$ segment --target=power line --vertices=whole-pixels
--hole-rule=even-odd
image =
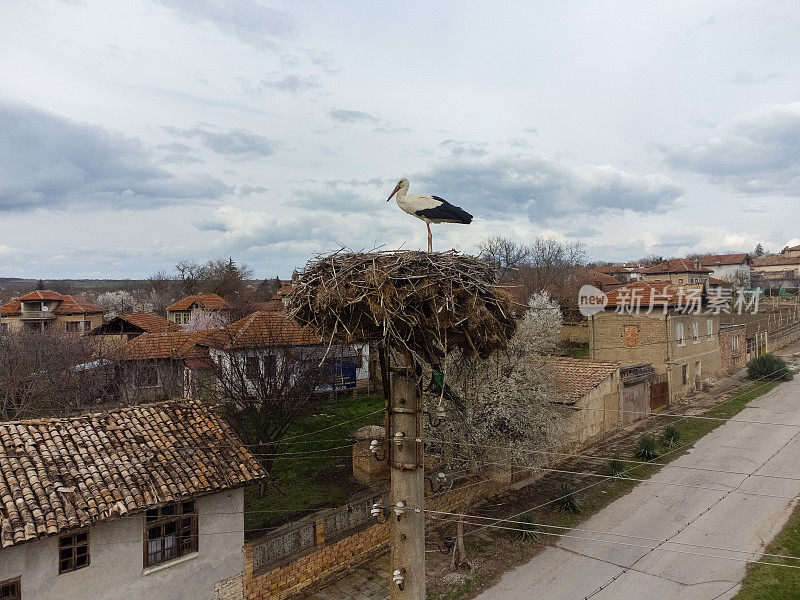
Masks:
[[[503,522],[518,525],[524,525],[528,527],[539,527],[569,531],[578,531],[593,534],[627,538],[660,543],[667,543],[686,546],[697,547],[706,549],[748,554],[756,554],[753,551],[730,548],[664,539],[628,534],[616,533],[578,527],[561,526],[537,522],[532,522],[511,520],[507,520]],[[484,516],[435,510],[431,509],[425,509],[426,513],[438,514],[463,518],[488,520],[493,518]],[[800,556],[777,554],[763,552],[761,555],[766,556],[796,560],[800,561]],[[525,529],[520,529],[520,531],[525,531]]]

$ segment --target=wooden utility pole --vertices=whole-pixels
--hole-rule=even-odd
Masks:
[[[425,550],[424,509],[423,420],[423,412],[419,370],[409,351],[404,350],[391,353],[398,364],[391,366],[390,400],[388,411],[387,443],[389,450],[389,465],[391,469],[390,512],[388,516],[392,523],[390,560],[392,576],[390,587],[390,600],[425,600]]]

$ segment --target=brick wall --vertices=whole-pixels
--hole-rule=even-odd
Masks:
[[[617,362],[623,367],[646,363],[652,365],[657,374],[666,373],[666,344],[667,328],[664,315],[660,312],[654,312],[649,315],[643,314],[620,314],[607,310],[594,315],[589,322],[589,330],[590,358],[597,360]],[[638,345],[629,347],[625,346],[625,327],[638,327]]]
[[[720,326],[719,332],[720,358],[721,370],[725,373],[732,373],[744,367],[747,361],[745,335],[745,324]],[[733,338],[737,340],[737,348],[734,350]]]
[[[281,600],[297,594],[310,587],[319,585],[334,577],[347,568],[360,564],[389,548],[391,522],[377,523],[333,543],[326,543],[323,528],[323,519],[318,519],[316,528],[317,544],[313,551],[289,563],[270,570],[253,572],[253,548],[259,544],[259,539],[245,544],[245,568],[243,577],[244,597],[248,600]],[[474,481],[448,492],[426,498],[426,508],[452,512],[466,507],[480,498],[487,498],[502,491],[502,487],[491,481],[484,481],[476,485]]]

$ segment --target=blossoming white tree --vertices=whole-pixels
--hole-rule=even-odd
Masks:
[[[196,310],[191,313],[188,323],[183,327],[184,331],[192,332],[201,331],[209,329],[222,329],[227,323],[226,319],[218,312],[214,311],[200,310]]]
[[[431,412],[440,406],[445,409],[448,418],[427,438],[431,441],[428,449],[441,467],[451,472],[496,477],[499,471],[508,476],[508,468],[533,467],[546,461],[546,456],[536,451],[559,446],[563,435],[562,419],[550,403],[552,397],[552,380],[544,366],[544,356],[556,349],[560,341],[561,313],[557,304],[544,291],[530,297],[527,309],[506,351],[496,353],[485,361],[475,356],[452,355],[446,360],[445,386],[432,385],[427,399]],[[459,522],[459,535],[454,557],[455,567],[466,562],[461,535],[463,527]]]

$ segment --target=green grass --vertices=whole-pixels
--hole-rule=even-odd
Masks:
[[[258,485],[248,486],[245,490],[245,529],[250,537],[257,534],[257,530],[273,527],[301,516],[310,510],[344,504],[350,496],[363,486],[352,477],[352,451],[350,447],[352,433],[367,424],[382,424],[384,416],[380,413],[363,417],[384,407],[384,398],[377,396],[359,396],[348,398],[340,398],[326,402],[314,414],[295,423],[287,433],[286,438],[302,437],[283,444],[280,449],[281,453],[306,452],[348,446],[340,449],[316,453],[309,456],[280,458],[273,464],[272,473],[281,491],[270,485],[265,496],[260,497]],[[322,429],[326,429],[314,435],[305,435]]]
[[[565,349],[565,355],[569,357],[576,358],[589,359],[589,343],[572,343],[567,345]]]
[[[791,598],[796,598],[800,589],[800,569],[782,567],[758,564],[753,564],[748,568],[748,572],[743,582],[743,587],[733,600],[783,600]],[[800,556],[800,507],[796,507],[784,528],[765,549],[767,553]],[[797,565],[798,561],[767,556],[759,560],[785,564]]]

